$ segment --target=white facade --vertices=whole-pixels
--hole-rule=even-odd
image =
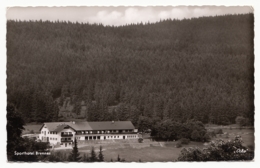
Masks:
[[[119,128],[118,129],[118,130],[82,130],[76,130],[74,129],[70,126],[65,124],[61,124],[55,127],[61,127],[58,129],[51,129],[55,131],[50,131],[48,127],[48,125],[44,124],[40,130],[39,139],[44,142],[48,142],[52,145],[54,146],[59,145],[63,147],[72,147],[75,137],[77,141],[88,141],[109,140],[121,140],[126,139],[124,140],[131,139],[138,139],[138,137],[137,133],[135,129],[131,129],[123,130]]]

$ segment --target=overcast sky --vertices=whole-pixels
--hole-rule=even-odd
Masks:
[[[123,25],[129,23],[148,22],[155,22],[161,20],[159,19],[175,18],[179,19],[195,17],[216,15],[231,14],[236,14],[253,12],[253,8],[248,6],[236,7],[223,7],[225,6],[218,7],[214,6],[194,7],[181,6],[175,7],[170,6],[166,7],[137,7],[132,7],[16,7],[8,8],[6,14],[7,19],[28,20],[40,20],[38,19],[55,21],[56,20],[62,20],[75,22],[75,21],[87,23],[102,23],[105,25]]]

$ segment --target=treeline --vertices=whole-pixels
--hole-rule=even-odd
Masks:
[[[182,123],[192,119],[200,121],[204,123],[225,124],[235,123],[235,117],[240,116],[247,117],[252,125],[254,121],[254,56],[253,52],[254,22],[254,14],[244,14],[177,20],[164,20],[154,24],[146,24],[128,25],[119,27],[66,22],[34,21],[17,21],[11,20],[7,21],[7,94],[8,102],[12,102],[21,113],[26,122],[32,122],[57,121],[58,113],[66,98],[70,97],[72,103],[74,107],[74,113],[79,113],[81,106],[80,102],[84,102],[86,109],[86,120],[92,121],[101,120],[130,120],[137,126],[140,117],[157,118],[163,121],[168,119]],[[108,109],[114,107],[112,111]]]
[[[149,129],[151,132],[151,136],[153,140],[159,140],[170,141],[182,139],[184,138],[189,140],[201,142],[208,142],[212,138],[210,134],[206,129],[204,125],[201,121],[192,120],[188,120],[184,123],[180,122],[170,119],[161,121],[159,118],[153,118],[145,117],[141,116],[138,121],[138,128],[140,132],[147,132]]]

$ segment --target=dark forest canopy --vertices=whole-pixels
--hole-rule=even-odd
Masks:
[[[7,21],[7,88],[8,102],[14,103],[26,122],[32,122],[57,121],[59,112],[69,98],[73,108],[72,113],[80,113],[82,104],[85,106],[86,120],[92,121],[101,120],[131,120],[136,126],[140,116],[162,120],[175,120],[179,122],[185,122],[191,119],[196,119],[204,123],[225,124],[234,123],[237,116],[248,117],[252,125],[254,118],[254,56],[253,52],[254,22],[254,14],[244,14],[242,15],[231,15],[178,20],[164,20],[154,24],[139,24],[116,27],[97,24],[86,24],[66,22],[34,21]]]

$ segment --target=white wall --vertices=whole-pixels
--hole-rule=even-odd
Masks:
[[[39,135],[39,139],[42,140],[42,137],[47,138],[48,136],[50,144],[56,145],[59,142],[61,142],[61,132],[70,132],[74,135],[71,137],[65,137],[67,138],[71,138],[72,141],[74,141],[75,131],[73,129],[69,128],[70,129],[65,129],[61,131],[54,134],[49,131],[47,127],[43,127],[41,130],[40,134]],[[46,132],[46,136],[45,134],[44,132]]]

